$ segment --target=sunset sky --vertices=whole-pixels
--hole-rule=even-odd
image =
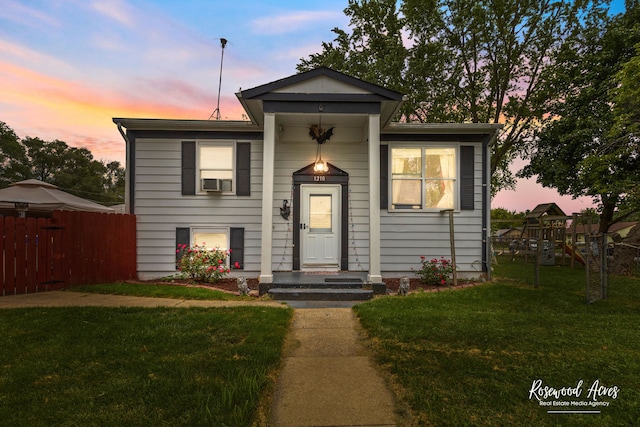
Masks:
[[[125,162],[124,143],[112,121],[113,117],[208,119],[216,108],[221,55],[220,37],[229,41],[224,51],[220,113],[223,119],[241,119],[243,111],[234,94],[241,88],[246,89],[295,74],[300,59],[321,50],[321,42],[335,39],[332,28],[348,28],[348,19],[343,12],[348,0],[303,1],[299,0],[208,0],[0,0],[0,118],[21,137],[32,136],[48,140],[61,139],[71,146],[86,147],[100,160]],[[558,197],[556,191],[543,189],[533,181],[519,182],[517,191],[502,191],[494,201],[493,206],[519,211],[533,208],[536,204],[554,201],[568,214],[591,206],[590,199],[577,201]],[[612,11],[623,11],[624,0],[615,0]]]

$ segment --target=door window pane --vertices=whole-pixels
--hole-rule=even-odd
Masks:
[[[311,194],[309,202],[309,232],[332,232],[332,195],[321,195]]]

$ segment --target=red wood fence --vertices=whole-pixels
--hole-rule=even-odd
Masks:
[[[55,211],[51,218],[30,218],[0,217],[0,277],[2,284],[0,295],[8,295],[39,292],[83,284],[105,283],[136,278],[136,223],[134,215],[127,215],[66,211]]]

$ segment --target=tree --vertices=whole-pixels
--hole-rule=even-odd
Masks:
[[[636,144],[640,133],[640,43],[635,44],[635,55],[621,66],[620,70],[615,76],[615,80],[619,85],[613,90],[614,102],[614,111],[616,128],[615,131],[622,135],[630,135],[636,139]]]
[[[4,188],[13,182],[19,181],[25,179],[29,174],[28,164],[26,152],[17,135],[6,123],[0,121],[0,188]]]
[[[125,173],[119,162],[115,161],[106,164],[93,158],[92,152],[85,148],[69,147],[65,142],[60,140],[46,141],[36,137],[27,137],[21,140],[17,136],[15,132],[4,123],[0,121],[0,165],[4,166],[0,174],[0,183],[3,188],[11,183],[31,178],[50,183],[71,194],[103,204],[110,205],[122,203],[124,198]]]
[[[629,132],[630,128],[620,124],[624,114],[616,115],[615,100],[622,96],[616,79],[626,68],[622,65],[633,60],[634,44],[640,42],[640,32],[638,27],[640,8],[637,0],[627,3],[628,9],[626,13],[613,19],[603,31],[594,26],[571,46],[560,51],[559,60],[551,70],[551,81],[558,89],[560,96],[549,103],[549,113],[537,135],[537,143],[531,154],[531,163],[523,169],[520,175],[527,178],[537,175],[537,181],[544,186],[556,188],[560,193],[575,196],[591,196],[598,203],[600,215],[600,232],[606,232],[612,223],[624,219],[638,211],[638,183],[640,179],[640,154],[637,136]]]
[[[547,100],[554,98],[554,87],[547,84],[544,71],[555,62],[555,54],[581,34],[583,26],[605,20],[606,10],[600,2],[539,0],[403,0],[398,10],[395,0],[350,0],[345,12],[350,18],[351,34],[338,28],[333,30],[337,37],[332,43],[322,43],[323,51],[301,60],[297,70],[303,71],[319,66],[326,66],[407,94],[408,99],[400,113],[400,120],[416,122],[467,122],[504,123],[505,128],[498,142],[492,146],[491,168],[494,194],[498,189],[514,185],[514,179],[508,168],[510,161],[532,143],[534,127],[544,114]],[[409,39],[403,44],[403,34]]]
[[[491,210],[491,228],[492,232],[502,229],[511,228],[522,227],[524,223],[526,214],[524,212],[518,213],[514,211],[510,211],[504,208],[495,208]]]

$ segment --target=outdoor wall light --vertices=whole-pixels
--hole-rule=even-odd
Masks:
[[[333,133],[334,128],[332,127],[327,130],[322,129],[321,118],[318,125],[312,125],[309,129],[309,134],[313,140],[317,141],[317,150],[315,163],[314,168],[314,173],[325,173],[329,170],[328,166],[326,162],[322,160],[321,150],[322,146],[325,142],[329,141]]]
[[[329,169],[327,163],[322,159],[321,154],[321,145],[318,145],[318,150],[314,167],[314,172],[317,173],[324,173],[328,172]]]

